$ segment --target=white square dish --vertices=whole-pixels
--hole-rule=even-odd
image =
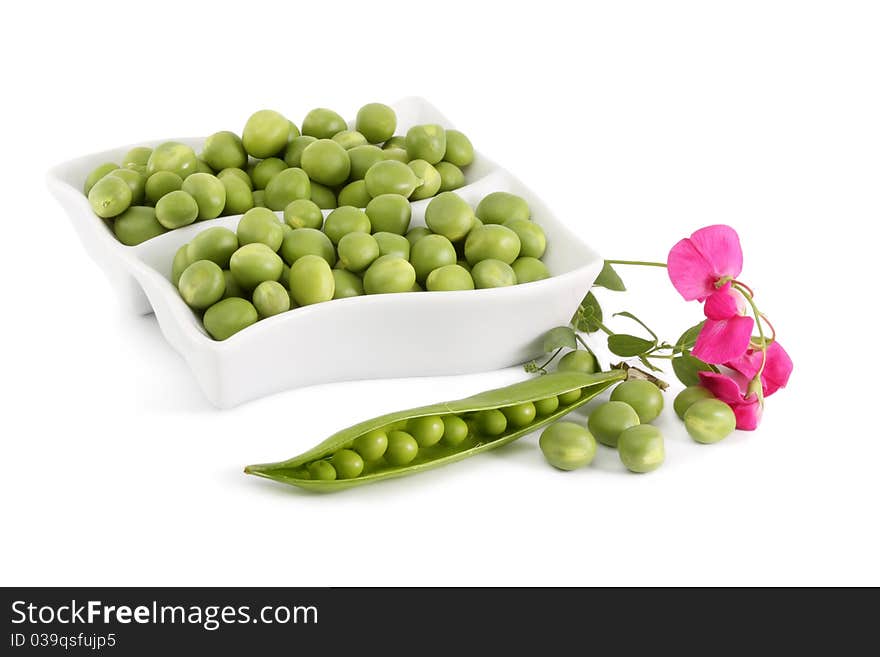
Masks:
[[[105,161],[119,161],[130,145],[72,160],[56,166],[48,174],[48,187],[66,211],[87,252],[103,268],[123,303],[139,315],[154,312],[166,340],[183,356],[209,400],[222,409],[286,389],[345,380],[462,374],[501,368],[526,361],[541,354],[541,336],[551,327],[566,324],[602,268],[602,257],[571,233],[529,188],[479,152],[465,172],[467,185],[455,191],[473,205],[491,191],[509,191],[523,196],[530,205],[533,219],[545,229],[548,247],[544,259],[553,277],[542,281],[503,288],[468,291],[374,295],[350,298],[300,308],[265,319],[222,342],[212,340],[169,280],[172,259],[177,249],[208,226],[236,227],[241,216],[222,217],[174,230],[132,248],[119,242],[105,223],[93,213],[81,185],[90,171]],[[395,103],[399,135],[413,125],[430,122],[453,127],[432,105],[420,98],[407,98]],[[424,225],[424,213],[429,200],[413,202],[413,226]],[[178,140],[200,150],[205,138]]]

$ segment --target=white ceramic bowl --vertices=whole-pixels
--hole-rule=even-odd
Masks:
[[[131,145],[71,160],[52,169],[47,177],[50,190],[65,209],[86,250],[105,271],[123,303],[137,314],[155,313],[164,337],[186,360],[209,400],[218,407],[228,407],[289,388],[354,379],[461,374],[500,368],[527,361],[541,354],[541,336],[550,328],[567,323],[602,267],[601,257],[568,230],[532,192],[515,177],[478,153],[474,163],[465,171],[467,186],[455,191],[473,205],[491,191],[508,191],[521,195],[530,203],[533,219],[545,229],[548,245],[544,260],[553,276],[549,279],[510,287],[485,290],[377,295],[350,298],[299,308],[261,321],[222,342],[212,340],[169,280],[172,257],[178,248],[208,226],[236,227],[241,216],[222,217],[174,230],[132,248],[119,243],[103,221],[93,213],[81,187],[89,172],[104,161],[119,161]],[[452,127],[451,123],[422,98],[406,98],[395,104],[400,135],[413,125],[430,122]],[[424,225],[424,212],[429,200],[413,202],[413,225]],[[204,139],[178,139],[200,150]]]

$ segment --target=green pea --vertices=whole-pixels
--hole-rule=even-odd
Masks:
[[[460,417],[456,415],[448,415],[443,417],[443,421],[444,429],[442,437],[442,443],[452,446],[456,446],[462,443],[469,435],[469,428],[466,422]]]
[[[362,279],[356,274],[350,271],[343,269],[333,269],[332,273],[335,285],[333,299],[340,299],[364,295],[364,291]]]
[[[277,281],[281,277],[283,262],[276,252],[264,243],[255,242],[242,245],[232,256],[230,260],[230,270],[241,287],[246,290],[254,290],[261,282],[269,280]]]
[[[517,281],[512,268],[503,261],[494,259],[487,259],[474,264],[471,273],[476,289],[492,288],[516,285]]]
[[[473,162],[474,158],[474,151],[473,146],[468,137],[458,130],[446,130],[446,147],[443,159],[458,167],[462,167],[467,166]]]
[[[279,153],[287,146],[291,122],[278,112],[267,109],[263,109],[256,112],[249,117],[242,132],[242,144],[246,152],[254,158],[268,158]]]
[[[130,206],[132,199],[131,187],[121,178],[111,175],[107,175],[96,182],[91,188],[88,195],[89,202],[94,212],[101,218],[109,218],[117,216],[126,210]]]
[[[335,289],[335,280],[329,265],[325,259],[316,255],[304,255],[293,262],[290,268],[289,288],[297,305],[302,306],[333,300]]]
[[[332,140],[342,146],[345,150],[349,150],[355,147],[360,146],[367,145],[367,140],[363,134],[355,130],[343,130],[332,136]]]
[[[145,194],[147,201],[153,204],[157,204],[160,199],[171,192],[181,190],[183,182],[181,177],[175,173],[166,171],[159,171],[149,176],[146,181],[145,186]]]
[[[113,224],[114,233],[119,241],[128,246],[134,246],[166,232],[166,228],[158,222],[154,208],[142,206],[132,206],[116,217]]]
[[[281,211],[291,202],[300,199],[309,199],[311,194],[310,180],[304,170],[299,168],[288,168],[279,172],[270,180],[265,189],[265,198],[267,207],[271,210]]]
[[[339,264],[346,269],[353,272],[362,272],[380,256],[379,244],[371,234],[360,232],[352,232],[342,236],[337,247],[339,260]]]
[[[284,161],[291,167],[301,167],[301,162],[302,154],[306,147],[318,139],[304,134],[303,136],[295,137],[288,145],[284,155]]]
[[[250,185],[250,180],[246,183],[238,175],[227,174],[226,176],[217,176],[224,188],[225,192],[225,205],[223,209],[223,214],[228,215],[237,215],[242,214],[254,207],[253,194]],[[233,169],[227,169],[224,171],[233,171]]]
[[[434,232],[444,236],[455,243],[467,236],[474,226],[474,211],[466,201],[453,192],[444,192],[439,194],[429,202],[425,212],[425,224]]]
[[[503,225],[512,230],[518,235],[521,243],[520,255],[526,257],[541,258],[546,250],[546,237],[542,228],[530,220],[518,218],[506,221]]]
[[[292,264],[300,258],[306,255],[316,255],[323,258],[331,267],[335,265],[337,260],[334,246],[328,237],[319,230],[311,228],[297,228],[284,236],[281,247],[281,253],[284,259],[288,264]]]
[[[467,236],[465,243],[465,257],[472,265],[487,259],[499,260],[509,265],[515,261],[519,254],[521,245],[519,238],[515,232],[504,226],[492,224],[474,228]]]
[[[200,159],[197,159],[197,173],[204,173],[214,175],[214,171],[207,163]]]
[[[406,137],[406,150],[411,159],[421,159],[433,164],[442,160],[446,151],[446,132],[442,126],[434,124],[426,124],[412,127],[408,131]]]
[[[519,257],[513,262],[511,266],[516,276],[517,282],[520,284],[533,282],[546,279],[550,277],[549,271],[544,263],[536,258],[530,257]]]
[[[293,140],[302,135],[299,129],[293,121],[289,121],[288,144]]]
[[[348,177],[350,173],[350,159],[345,149],[336,142],[329,139],[320,139],[306,146],[301,157],[303,171],[307,173],[309,178],[322,184],[332,186],[343,183]]]
[[[315,480],[330,481],[338,479],[336,470],[332,464],[325,460],[321,460],[310,463],[308,467],[308,470],[310,478]]]
[[[222,212],[226,203],[226,189],[222,182],[212,174],[197,172],[189,176],[183,181],[182,190],[194,198],[198,209],[197,220],[203,220],[217,218]]]
[[[231,271],[227,270],[223,270],[225,282],[225,289],[223,297],[224,299],[233,297],[246,298],[247,294],[241,287],[236,280]]]
[[[588,421],[589,430],[602,444],[612,447],[616,447],[619,436],[624,430],[639,424],[639,417],[635,410],[626,403],[618,401],[609,401],[598,406],[591,414]]]
[[[342,206],[329,213],[325,221],[324,228],[324,232],[334,244],[338,244],[342,237],[347,234],[354,232],[361,232],[369,234],[371,231],[371,224],[367,215],[363,210],[350,206]]]
[[[686,387],[675,398],[673,407],[676,414],[680,419],[684,419],[684,415],[688,408],[696,402],[705,399],[714,399],[714,395],[709,390],[698,385]]]
[[[192,148],[177,142],[165,142],[156,147],[151,154],[147,163],[147,173],[149,177],[159,171],[169,171],[178,175],[182,180],[198,170],[198,160]]]
[[[716,443],[730,435],[736,427],[736,417],[730,406],[717,399],[703,399],[693,403],[684,414],[684,423],[689,435],[697,442],[704,444]]]
[[[476,413],[474,417],[475,425],[478,432],[482,434],[494,437],[503,434],[507,427],[507,418],[500,410],[494,409],[488,409]]]
[[[222,180],[225,176],[232,176],[237,178],[247,185],[249,190],[253,191],[253,183],[248,173],[241,168],[225,168],[217,173],[217,177]]]
[[[310,199],[322,209],[335,209],[338,205],[335,193],[331,189],[312,180],[311,183],[311,194]]]
[[[406,197],[396,194],[382,194],[372,198],[367,205],[365,211],[371,223],[372,231],[377,232],[386,232],[404,235],[408,230],[411,219],[411,206]]]
[[[312,110],[307,114],[302,123],[302,134],[315,137],[318,139],[329,139],[334,135],[347,129],[347,125],[345,121],[339,114],[332,110],[324,108],[317,108]]]
[[[384,142],[392,137],[397,125],[396,114],[392,108],[382,103],[369,103],[360,108],[357,114],[355,125],[356,129],[372,144]]]
[[[372,165],[385,159],[383,152],[379,147],[372,145],[360,145],[350,149],[348,153],[351,165],[350,180],[363,180],[367,172]]]
[[[255,190],[252,194],[253,202],[255,207],[260,207],[264,208],[266,207],[264,195],[265,197],[264,190]]]
[[[525,402],[515,405],[502,408],[501,411],[506,417],[508,426],[515,428],[522,428],[529,425],[535,420],[536,414],[536,406],[531,402]]]
[[[528,220],[530,216],[530,210],[526,201],[518,195],[506,192],[498,191],[489,194],[481,200],[476,209],[476,216],[485,224],[503,224],[512,219]]]
[[[594,354],[588,351],[576,349],[564,355],[559,361],[557,365],[558,371],[565,372],[571,372],[594,373],[600,371],[598,363]]]
[[[385,458],[388,463],[395,466],[400,466],[409,464],[415,459],[418,454],[419,447],[417,441],[409,434],[403,431],[392,431],[387,434],[388,442],[387,449],[385,453]]]
[[[554,396],[543,399],[537,400],[534,403],[536,410],[537,416],[545,416],[553,413],[559,408],[559,399]]]
[[[192,224],[198,216],[198,206],[196,200],[189,194],[181,190],[168,193],[161,198],[156,205],[157,220],[168,229],[173,229]]]
[[[366,208],[371,199],[366,189],[366,184],[364,180],[356,180],[346,185],[339,191],[337,201],[340,206],[351,206],[359,208]]]
[[[440,175],[434,167],[424,160],[411,160],[408,165],[422,182],[411,194],[410,199],[414,201],[429,198],[435,195],[439,190],[441,182]]]
[[[219,301],[207,309],[202,320],[206,330],[215,340],[224,340],[258,321],[258,313],[252,304],[244,298],[230,297]]]
[[[410,242],[403,236],[398,234],[387,232],[377,232],[372,235],[379,246],[380,256],[389,255],[394,255],[409,260],[410,254]]]
[[[179,284],[179,280],[183,272],[192,262],[188,255],[188,244],[184,244],[176,250],[172,263],[171,274],[171,281],[176,288]]]
[[[404,148],[383,148],[383,159],[389,161],[396,161],[406,164],[411,160],[407,152]]]
[[[399,194],[407,199],[421,182],[412,170],[404,163],[393,160],[386,160],[375,164],[364,174],[368,192],[372,198],[385,194]]]
[[[386,452],[388,445],[388,437],[385,431],[380,429],[376,429],[358,437],[353,442],[353,449],[360,455],[363,460],[368,462],[379,460]]]
[[[454,246],[447,238],[441,235],[427,235],[412,245],[410,260],[416,272],[416,279],[419,283],[423,283],[431,272],[437,268],[456,263],[457,257]]]
[[[443,192],[457,189],[465,185],[465,178],[463,172],[455,165],[445,161],[441,161],[434,166],[440,176],[441,180],[439,191]]]
[[[247,163],[248,157],[241,140],[235,133],[228,131],[222,131],[213,134],[206,139],[201,156],[204,161],[213,169],[219,171],[229,168],[243,168]]]
[[[628,428],[620,433],[617,443],[619,457],[627,469],[635,473],[645,473],[655,470],[661,466],[665,459],[665,450],[663,436],[658,428],[648,424],[643,424]]]
[[[88,196],[91,189],[98,181],[111,172],[119,168],[115,163],[103,163],[90,172],[84,183],[83,190],[84,194]]]
[[[320,229],[323,224],[323,215],[320,208],[314,202],[309,199],[296,199],[288,204],[284,209],[284,220],[292,229],[303,228],[309,228]]]
[[[543,431],[539,440],[539,445],[545,458],[549,464],[558,469],[566,471],[571,471],[585,466],[591,463],[595,456],[597,447],[595,438],[587,429],[576,423],[563,421],[552,424]]]
[[[423,238],[432,234],[432,232],[426,227],[418,226],[409,230],[406,234],[406,238],[409,242],[412,248],[417,242]]]
[[[261,319],[279,314],[290,310],[290,300],[287,288],[277,281],[264,281],[255,288],[253,295],[253,303]]]
[[[198,310],[207,308],[222,299],[225,289],[225,280],[222,270],[216,263],[206,260],[200,260],[189,265],[182,273],[178,284],[178,288],[182,297],[189,306]]]
[[[277,251],[281,246],[284,235],[281,224],[275,214],[267,208],[252,208],[243,215],[237,227],[238,244],[243,245],[255,243],[261,243],[267,246],[273,251]]]
[[[470,273],[472,269],[468,262],[467,261],[462,259],[459,259],[456,263]]]
[[[383,150],[394,149],[403,149],[405,152],[406,146],[406,140],[405,136],[401,135],[397,135],[389,138],[383,143]]]
[[[239,247],[239,240],[234,232],[224,227],[215,226],[202,231],[195,236],[188,245],[187,252],[189,262],[195,262],[201,260],[208,260],[213,262],[223,269],[227,269],[232,255]]]
[[[273,178],[288,168],[286,162],[278,158],[272,157],[259,162],[254,166],[250,176],[253,182],[254,189],[259,190],[264,190]]]
[[[443,419],[439,416],[427,416],[423,417],[412,418],[406,422],[406,432],[413,436],[420,447],[429,447],[438,443],[442,438],[444,431],[444,424]]]
[[[426,288],[430,291],[440,291],[473,290],[475,286],[472,278],[469,272],[458,264],[450,264],[436,268],[428,274],[426,281]]]
[[[127,152],[123,157],[122,162],[122,167],[127,168],[146,167],[153,150],[151,147],[134,147]]]
[[[413,266],[403,258],[391,255],[380,257],[371,264],[364,276],[364,289],[367,294],[397,293],[410,291],[416,280],[416,275]]]
[[[122,179],[129,186],[131,193],[131,205],[139,205],[145,201],[145,185],[146,179],[144,175],[135,170],[131,169],[121,168],[110,172],[107,176],[115,176]]]
[[[633,379],[619,384],[611,394],[610,399],[627,403],[635,410],[641,423],[648,423],[658,417],[664,406],[663,394],[657,386],[650,381],[638,379]]]

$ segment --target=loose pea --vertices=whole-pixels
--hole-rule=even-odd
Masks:
[[[627,403],[635,410],[641,423],[648,423],[658,417],[664,406],[663,394],[656,385],[646,380],[634,379],[619,384],[611,394],[610,399]]]
[[[346,185],[339,191],[337,201],[340,206],[351,206],[359,208],[366,208],[371,199],[366,189],[366,184],[364,180],[356,180]]]
[[[207,260],[200,260],[189,265],[183,272],[179,281],[178,288],[185,302],[192,308],[199,310],[207,308],[211,306],[222,298],[225,290],[225,279],[221,268],[214,262]]]
[[[443,192],[457,189],[465,185],[465,180],[463,172],[455,165],[445,161],[441,161],[434,166],[440,176],[441,180],[439,191]]]
[[[401,466],[411,463],[417,456],[419,447],[417,441],[409,434],[403,431],[392,431],[387,434],[388,442],[387,449],[385,453],[385,459],[390,465]]]
[[[201,155],[202,159],[213,169],[219,171],[229,168],[241,168],[247,165],[247,154],[240,138],[235,133],[228,131],[222,131],[213,134],[207,138]]]
[[[166,232],[166,228],[157,221],[154,208],[143,206],[132,206],[116,217],[113,224],[114,233],[120,242],[128,246],[134,246]]]
[[[544,263],[536,258],[530,257],[519,257],[513,262],[511,266],[516,276],[517,282],[520,284],[533,282],[546,279],[550,277],[549,271]]]
[[[356,274],[344,269],[332,269],[335,285],[333,299],[340,299],[364,295],[363,283],[360,277]]]
[[[309,464],[308,471],[311,479],[316,480],[331,481],[337,479],[337,472],[333,465],[328,461],[324,460],[316,461]]]
[[[153,149],[148,147],[134,147],[125,154],[122,160],[122,167],[127,168],[146,167]]]
[[[416,271],[416,279],[421,285],[432,271],[443,266],[456,264],[457,257],[454,246],[447,238],[441,235],[427,235],[412,245],[410,261]]]
[[[332,464],[336,470],[337,476],[341,479],[350,479],[358,476],[362,473],[364,466],[364,461],[358,453],[352,450],[346,449],[341,449],[334,454],[331,460]]]
[[[272,179],[280,173],[288,168],[286,162],[278,158],[271,157],[258,162],[253,168],[250,175],[255,190],[264,190]]]
[[[146,181],[145,186],[145,194],[147,201],[155,205],[161,198],[170,193],[182,189],[183,179],[175,173],[167,171],[159,171],[149,176]]]
[[[288,135],[288,144],[293,140],[302,135],[299,129],[293,121],[288,122],[290,125]]]
[[[444,429],[442,437],[442,442],[447,445],[454,446],[461,444],[467,437],[469,433],[469,428],[466,422],[460,417],[456,415],[448,415],[443,417],[443,421]]]
[[[501,409],[507,420],[508,426],[515,428],[521,428],[527,426],[533,422],[536,416],[536,406],[531,402],[525,402],[512,406],[505,407]]]
[[[332,140],[336,142],[346,150],[359,146],[367,145],[367,140],[365,136],[356,130],[343,130],[332,136]]]
[[[252,300],[260,318],[264,318],[276,315],[290,310],[290,300],[287,288],[277,281],[264,281],[257,286],[254,291]]]
[[[718,399],[703,399],[693,403],[684,414],[684,423],[689,435],[697,442],[705,444],[716,443],[730,435],[736,427],[736,417],[731,407]]]
[[[410,159],[421,159],[433,164],[442,160],[446,151],[446,132],[441,126],[434,124],[426,124],[412,127],[408,131],[406,137],[406,149]]]
[[[214,174],[214,170],[205,162],[201,159],[197,159],[197,173],[206,173],[212,175]]]
[[[370,265],[365,274],[363,281],[366,294],[397,293],[410,291],[416,281],[416,275],[413,266],[403,258],[391,255],[380,257]]]
[[[543,431],[539,441],[539,445],[546,460],[553,466],[561,470],[570,471],[583,467],[591,463],[594,459],[597,447],[595,438],[587,429],[576,423],[563,421],[552,424]]]
[[[223,269],[228,268],[231,256],[239,247],[239,240],[234,232],[224,227],[215,226],[202,231],[193,238],[187,248],[187,255],[190,263],[202,260],[210,260]]]
[[[357,114],[355,127],[372,144],[384,142],[392,137],[397,125],[396,114],[392,108],[382,103],[369,103],[360,108]]]
[[[594,373],[600,370],[594,354],[585,350],[574,350],[564,355],[559,361],[557,367],[558,371],[565,372],[573,372]]]
[[[696,402],[705,399],[714,399],[713,395],[709,390],[698,385],[685,388],[675,398],[673,407],[676,414],[680,419],[684,419],[684,415],[688,408]]]
[[[332,189],[312,180],[311,183],[311,194],[310,199],[322,209],[333,209],[337,207],[337,200],[335,194]]]
[[[183,181],[182,190],[190,195],[195,199],[198,209],[198,220],[214,219],[222,213],[226,203],[226,189],[222,182],[212,174],[197,172],[189,176]]]
[[[384,160],[393,161],[397,161],[405,164],[409,162],[410,158],[407,152],[404,148],[383,148],[383,154]]]
[[[363,180],[367,172],[372,165],[385,159],[383,152],[379,147],[372,145],[360,145],[350,149],[348,153],[351,165],[350,180]]]
[[[315,255],[306,255],[297,259],[290,267],[289,288],[297,305],[302,306],[333,300],[335,289],[335,280],[329,265],[322,257]]]
[[[207,309],[202,320],[206,330],[215,340],[224,340],[258,321],[257,311],[251,303],[245,299],[234,297],[230,297],[219,301]]]
[[[261,207],[265,208],[266,207],[264,195],[265,197],[264,190],[255,190],[252,194],[254,205],[254,207]]]
[[[179,284],[179,280],[183,272],[193,261],[189,259],[188,252],[188,244],[184,244],[176,251],[172,262],[171,275],[171,281],[176,288]]]
[[[263,109],[252,114],[247,121],[242,132],[242,144],[247,153],[256,158],[268,158],[281,152],[287,145],[290,132],[290,121],[274,110]]]
[[[558,409],[559,405],[559,399],[554,396],[543,399],[534,401],[537,415],[541,416],[550,415]]]
[[[609,401],[598,406],[591,414],[588,421],[589,430],[602,444],[612,447],[616,447],[619,436],[624,430],[639,424],[639,417],[635,410],[626,403],[618,401]]]
[[[482,199],[476,209],[476,216],[485,224],[503,224],[512,219],[528,220],[530,216],[530,210],[526,201],[519,196],[511,193],[499,191],[491,193]]]
[[[233,297],[246,298],[247,294],[241,287],[236,280],[231,271],[227,270],[223,271],[225,282],[225,289],[223,297],[224,299]]]
[[[474,226],[474,211],[466,201],[453,192],[442,192],[430,201],[425,212],[425,223],[433,232],[445,236],[451,241],[456,242],[467,236]]]
[[[101,218],[109,218],[117,216],[126,210],[130,206],[132,199],[131,187],[121,178],[111,175],[107,175],[96,182],[91,188],[88,195],[89,202],[94,212]],[[170,228],[176,226],[165,226]]]
[[[515,218],[504,222],[504,226],[512,230],[518,235],[521,244],[520,255],[526,257],[541,258],[546,250],[546,237],[544,231],[540,226],[529,220],[520,218]]]
[[[489,410],[480,411],[475,414],[474,419],[476,428],[479,433],[490,436],[497,436],[503,434],[507,427],[507,418],[500,410],[494,409],[487,409]]]
[[[165,142],[156,147],[151,154],[147,163],[147,173],[149,177],[159,171],[170,171],[184,179],[189,175],[196,172],[198,168],[198,160],[192,148],[177,142]]]
[[[385,194],[398,194],[408,199],[421,181],[407,165],[401,162],[393,160],[386,160],[375,164],[365,173],[365,180],[368,192],[372,198]]]
[[[238,178],[247,185],[248,189],[253,190],[253,183],[247,172],[242,168],[225,168],[215,175],[221,180],[227,176],[233,176]]]
[[[658,428],[648,424],[629,427],[620,433],[617,443],[619,457],[627,469],[635,473],[647,473],[660,467],[665,459],[665,450],[663,436]]]
[[[158,221],[169,230],[192,224],[198,216],[198,206],[196,200],[189,194],[181,190],[177,190],[164,195],[156,204],[156,213]]]
[[[267,208],[253,208],[244,214],[239,223],[236,231],[240,245],[259,243],[266,245],[273,251],[277,251],[281,246],[284,235],[281,224],[275,214]]]
[[[406,150],[406,140],[405,136],[401,135],[397,135],[389,138],[383,143],[383,150],[394,149],[394,148]]]
[[[129,186],[131,193],[131,205],[139,205],[144,202],[145,196],[145,187],[146,177],[142,174],[135,170],[126,168],[121,168],[110,172],[107,176],[115,176],[122,179]]]
[[[408,165],[414,173],[422,182],[411,194],[410,199],[414,201],[429,198],[435,195],[439,190],[441,183],[440,175],[434,167],[424,160],[411,160]]]
[[[351,272],[360,272],[364,270],[375,260],[380,256],[379,245],[373,236],[367,233],[355,232],[346,234],[340,239],[337,247],[340,265]]]
[[[336,142],[330,139],[320,139],[307,145],[302,154],[301,160],[303,170],[307,173],[309,178],[325,185],[333,186],[343,183],[350,175],[350,159],[345,149]]]
[[[480,289],[500,287],[516,285],[517,281],[512,268],[503,261],[495,259],[486,259],[476,263],[473,267],[471,273],[476,288]]]
[[[111,172],[119,168],[115,163],[103,163],[90,172],[85,181],[83,188],[84,193],[87,197],[91,189],[98,181]]]
[[[411,206],[406,197],[396,194],[382,194],[372,198],[366,206],[365,211],[371,223],[372,231],[377,232],[386,232],[404,235],[408,230],[411,219]]]
[[[306,255],[316,255],[321,257],[331,266],[335,265],[337,260],[335,248],[329,238],[322,231],[312,228],[297,228],[284,236],[281,247],[281,253],[284,259],[288,264],[292,264],[300,258]]]
[[[428,274],[426,281],[426,289],[430,291],[442,291],[471,290],[475,287],[474,282],[469,272],[458,264],[449,264],[435,269]]]
[[[462,167],[467,166],[473,162],[474,158],[474,149],[468,137],[458,130],[446,130],[446,150],[443,159],[458,167]]]
[[[411,248],[421,239],[432,234],[431,230],[426,227],[418,226],[409,230],[406,234],[406,239],[409,241]]]
[[[289,203],[284,209],[284,220],[292,229],[303,228],[309,228],[320,229],[323,223],[323,215],[320,208],[314,202],[309,199],[298,199]]]
[[[346,121],[339,114],[332,110],[324,108],[317,108],[312,110],[307,114],[302,123],[302,134],[315,137],[318,139],[329,139],[336,134],[347,129]]]
[[[224,187],[226,198],[223,214],[228,215],[235,215],[242,214],[254,207],[253,194],[250,185],[250,180],[246,183],[238,175],[226,174],[228,175],[218,177]],[[227,169],[224,171],[231,171],[239,169]]]
[[[342,206],[330,212],[325,221],[324,228],[325,233],[334,244],[338,244],[342,237],[347,234],[354,232],[361,232],[369,234],[371,231],[371,223],[367,215],[363,210],[350,206]]]
[[[240,247],[232,256],[230,260],[230,270],[241,287],[246,290],[254,290],[261,282],[269,280],[278,281],[281,275],[283,263],[280,257],[268,246],[262,243],[249,243]]]
[[[465,243],[465,258],[473,265],[483,260],[490,259],[499,260],[509,265],[515,261],[520,252],[521,245],[520,240],[516,233],[505,226],[491,224],[474,228],[467,236]]]
[[[380,459],[386,452],[388,445],[388,436],[384,430],[376,429],[355,439],[353,443],[353,449],[360,455],[363,460],[368,462]]]
[[[372,235],[379,246],[380,256],[389,255],[394,255],[409,260],[411,250],[409,241],[402,235],[389,232],[377,232]]]
[[[289,167],[301,167],[301,162],[302,154],[306,147],[318,139],[304,134],[303,136],[295,137],[288,145],[284,155],[284,160]]]
[[[265,197],[266,205],[270,210],[281,211],[292,201],[300,199],[309,199],[311,194],[310,180],[304,170],[299,168],[287,168],[273,176],[265,188]]]
[[[428,447],[437,444],[442,438],[444,431],[444,424],[443,419],[439,416],[428,416],[424,417],[412,418],[406,422],[406,431],[413,436],[420,447]]]

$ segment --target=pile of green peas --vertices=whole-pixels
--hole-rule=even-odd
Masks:
[[[166,141],[155,148],[135,147],[125,154],[121,163],[103,163],[87,175],[83,189],[96,215],[110,222],[119,242],[132,246],[179,227],[221,216],[240,215],[257,206],[280,212],[293,200],[308,199],[323,210],[346,206],[365,208],[372,199],[391,193],[416,202],[465,185],[464,169],[474,161],[474,149],[466,134],[434,124],[415,125],[404,135],[394,135],[398,120],[392,107],[372,102],[359,109],[353,131],[339,114],[327,108],[312,109],[301,122],[302,130],[276,110],[259,110],[248,119],[241,134],[223,130],[208,137],[200,154],[185,144]]]
[[[365,209],[345,205],[330,211],[326,218],[316,202],[303,198],[289,201],[280,217],[268,208],[251,208],[244,213],[235,231],[222,227],[207,228],[177,250],[171,266],[171,279],[187,304],[201,315],[205,329],[215,340],[223,340],[263,318],[312,304],[361,295],[418,291],[450,291],[500,287],[541,280],[551,276],[541,259],[546,248],[546,237],[540,226],[530,220],[530,208],[523,198],[506,192],[493,192],[482,199],[475,210],[455,192],[442,192],[428,203],[425,214],[426,226],[410,228],[411,205],[404,195],[388,193],[371,198]]]

